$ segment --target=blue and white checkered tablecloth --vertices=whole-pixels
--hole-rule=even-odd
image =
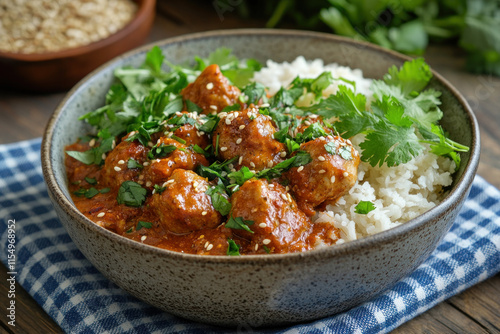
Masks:
[[[134,298],[101,275],[75,246],[56,216],[46,190],[40,163],[40,138],[8,145],[0,145],[0,232],[1,261],[8,267],[8,225],[15,221],[15,268],[7,270],[16,272],[16,279],[24,288],[66,332],[77,333],[172,333],[225,333],[231,330],[193,322],[165,313]],[[267,333],[376,333],[389,331],[446,299],[500,272],[500,191],[478,176],[474,181],[470,195],[451,230],[430,257],[416,271],[376,298],[344,313],[309,323],[281,329],[253,331]]]

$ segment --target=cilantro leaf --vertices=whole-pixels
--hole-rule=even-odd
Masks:
[[[141,228],[145,228],[149,229],[151,228],[153,224],[151,222],[139,221],[138,222],[138,223],[136,227],[136,231],[140,230]]]
[[[145,202],[147,190],[137,183],[132,181],[124,181],[121,185],[118,192],[117,201],[120,204],[124,204],[128,206],[135,207],[139,207]]]
[[[148,158],[152,159],[165,157],[177,149],[178,148],[174,145],[166,145],[163,143],[160,144],[154,145],[148,153]]]
[[[160,185],[156,184],[155,183],[154,188],[155,193],[159,194],[163,193],[166,189],[166,187],[158,186]]]
[[[127,162],[127,168],[130,169],[138,168],[141,169],[143,168],[143,165],[139,164],[137,161],[132,158],[128,158],[130,159]]]
[[[209,187],[205,193],[211,197],[212,203],[214,207],[220,214],[224,216],[230,213],[231,207],[231,203],[228,201],[226,192],[223,184],[220,183],[216,186]]]
[[[237,217],[235,218],[231,215],[228,221],[226,222],[225,227],[233,229],[242,229],[251,233],[255,233],[248,227],[254,224],[254,221],[249,220],[245,220],[241,217]]]
[[[231,239],[227,239],[228,243],[227,255],[232,256],[237,256],[241,255],[239,251],[240,247]]]
[[[86,182],[92,185],[93,185],[97,184],[97,182],[95,178],[92,178],[86,177],[84,178]]]
[[[163,61],[164,57],[161,50],[158,46],[155,46],[146,54],[145,67],[149,68],[154,74],[158,74],[161,72],[161,68]]]
[[[360,214],[366,214],[372,211],[376,208],[374,204],[372,202],[368,201],[361,201],[356,205],[355,209],[355,213]]]
[[[252,172],[251,172],[249,168],[245,166],[243,166],[239,171],[231,172],[228,176],[229,178],[234,179],[234,183],[239,185],[239,186],[243,185],[246,181],[254,177],[256,175]]]
[[[387,84],[400,87],[404,95],[407,96],[415,92],[419,92],[426,87],[432,77],[432,73],[429,66],[425,62],[423,58],[418,58],[410,61],[406,61],[399,70],[396,66],[393,65],[384,76],[384,80]]]

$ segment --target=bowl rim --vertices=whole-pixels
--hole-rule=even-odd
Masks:
[[[54,134],[54,128],[66,104],[76,92],[84,88],[85,84],[101,71],[119,61],[132,55],[147,51],[156,45],[162,46],[202,39],[235,36],[253,36],[309,38],[323,39],[327,42],[345,43],[357,47],[366,48],[373,52],[379,52],[401,61],[412,59],[395,51],[385,49],[373,44],[326,33],[295,30],[250,28],[252,29],[239,29],[217,30],[182,35],[153,42],[127,52],[105,63],[90,73],[70,90],[55,110],[46,127],[41,146],[41,159],[44,178],[57,204],[71,217],[78,220],[94,232],[132,249],[145,252],[159,256],[171,257],[175,259],[207,264],[223,263],[232,264],[256,264],[265,265],[331,258],[348,254],[360,249],[369,249],[372,245],[388,242],[424,225],[434,216],[447,212],[459,198],[463,194],[467,192],[472,183],[478,167],[480,151],[480,142],[479,127],[476,117],[466,100],[459,91],[438,73],[431,69],[433,75],[459,102],[468,116],[472,127],[472,141],[470,149],[470,157],[462,175],[457,181],[454,187],[439,204],[422,214],[398,226],[361,239],[351,241],[341,244],[302,252],[281,254],[232,256],[208,255],[187,254],[163,249],[138,242],[124,237],[99,226],[83,215],[63,193],[60,186],[55,179],[51,157],[51,141]]]
[[[127,24],[117,31],[107,37],[88,44],[58,51],[38,53],[21,53],[0,51],[0,59],[4,59],[35,63],[36,62],[60,60],[60,59],[84,55],[107,47],[127,37],[132,32],[136,30],[146,21],[148,16],[150,16],[154,9],[156,0],[131,0],[138,5],[137,11],[132,19]]]

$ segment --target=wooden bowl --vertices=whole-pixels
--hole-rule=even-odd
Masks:
[[[470,151],[461,154],[462,163],[454,178],[449,194],[434,208],[402,225],[362,239],[301,253],[268,255],[218,256],[184,254],[154,247],[130,240],[103,228],[92,222],[76,209],[69,194],[64,161],[64,147],[89,131],[88,127],[77,121],[78,117],[103,105],[106,93],[113,81],[114,69],[127,65],[138,66],[143,62],[145,54],[153,45],[148,45],[124,55],[94,71],[69,92],[50,120],[43,139],[41,159],[48,191],[60,220],[79,249],[105,276],[133,295],[163,310],[192,320],[227,326],[253,327],[279,325],[308,321],[343,311],[368,300],[388,288],[410,273],[428,257],[452,225],[468,195],[479,161],[479,129],[475,116],[462,95],[435,71],[430,86],[442,93],[443,128],[450,133],[452,139],[470,147]],[[337,62],[343,65],[362,69],[365,77],[380,78],[392,64],[400,66],[408,57],[373,45],[328,34],[296,31],[250,29],[217,31],[181,36],[156,43],[172,63],[182,63],[196,56],[205,57],[218,47],[224,46],[232,49],[236,56],[255,58],[262,62],[270,58],[280,62],[291,61],[301,54],[307,59],[323,58],[326,63]]]
[[[155,6],[156,0],[133,0],[139,5],[136,15],[125,27],[106,38],[90,44],[74,48],[53,52],[30,54],[0,52],[0,88],[34,92],[52,92],[68,90],[86,75],[103,63],[129,50],[142,44],[145,40],[152,25],[155,13]]]

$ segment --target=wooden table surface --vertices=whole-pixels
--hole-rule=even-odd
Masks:
[[[481,157],[478,174],[500,189],[500,79],[495,77],[474,75],[463,71],[464,54],[454,46],[431,46],[425,55],[426,61],[446,78],[464,95],[474,111],[481,127]],[[393,333],[500,333],[500,274],[497,275],[445,301],[428,311],[397,328]],[[246,21],[234,16],[229,7],[222,15],[218,15],[211,1],[169,1],[159,0],[156,19],[149,37],[149,42],[178,35],[205,30],[251,27],[263,27],[263,21]],[[0,144],[40,137],[51,114],[63,97],[65,93],[49,94],[30,94],[0,91]],[[2,316],[0,332],[15,333],[44,333],[61,332],[60,328],[18,284],[16,290],[16,327],[7,325],[7,318]],[[0,304],[4,310],[8,302],[7,295],[6,270],[3,264],[0,268]]]

